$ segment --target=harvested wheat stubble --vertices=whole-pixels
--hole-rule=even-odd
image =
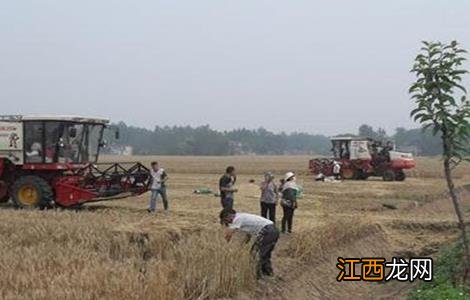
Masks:
[[[364,284],[336,285],[336,256],[389,256],[398,253],[434,253],[440,245],[454,238],[452,205],[445,197],[445,184],[436,171],[440,162],[432,160],[419,160],[417,172],[426,172],[426,178],[413,177],[402,183],[391,182],[386,183],[378,179],[357,182],[349,181],[334,185],[314,182],[306,173],[307,157],[143,157],[144,162],[158,159],[169,172],[168,190],[171,210],[166,214],[148,215],[146,211],[148,195],[126,199],[89,205],[80,211],[38,211],[16,210],[4,206],[0,207],[0,272],[2,279],[0,299],[210,299],[239,297],[243,299],[263,298],[296,299],[331,299],[361,294],[365,300],[371,295],[392,295],[396,298],[403,297],[403,293],[394,294],[390,285]],[[259,213],[259,190],[256,184],[247,183],[252,178],[259,182],[266,170],[274,171],[277,181],[285,171],[292,170],[301,174],[298,179],[305,190],[294,219],[294,234],[282,236],[274,253],[274,266],[280,278],[255,282],[251,258],[239,234],[230,248],[223,239],[217,216],[220,209],[220,199],[211,195],[193,195],[192,191],[199,186],[206,186],[216,191],[218,179],[226,166],[234,164],[239,172],[238,181],[240,190],[235,197],[236,210]],[[458,185],[468,184],[470,169],[464,165],[457,180]],[[382,209],[383,202],[397,206],[396,210]],[[464,200],[464,207],[469,214],[469,200],[467,196]]]

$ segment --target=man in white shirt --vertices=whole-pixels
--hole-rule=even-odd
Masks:
[[[339,162],[335,160],[334,162],[333,160],[333,175],[336,181],[337,180],[341,180],[341,166]]]
[[[256,239],[252,249],[258,254],[258,259],[257,272],[258,276],[264,275],[271,276],[273,275],[273,271],[271,263],[271,256],[279,237],[279,232],[272,221],[256,215],[247,213],[238,213],[234,210],[230,208],[225,208],[220,213],[220,218],[221,224],[227,226],[225,237],[227,241],[230,241],[232,236],[235,231],[241,231],[251,236],[255,236]]]
[[[159,167],[158,162],[155,161],[151,163],[151,185],[150,192],[151,192],[149,205],[148,212],[151,213],[155,212],[156,208],[156,202],[159,195],[162,197],[163,204],[165,210],[168,210],[168,200],[166,190],[166,186],[165,184],[168,179],[168,175],[166,173],[164,169]]]

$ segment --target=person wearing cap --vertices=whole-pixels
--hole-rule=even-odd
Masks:
[[[278,200],[278,190],[276,185],[274,181],[274,175],[270,172],[266,172],[264,176],[264,181],[260,184],[261,193],[260,202],[261,212],[261,216],[270,220],[275,224],[276,214],[276,207]]]
[[[282,186],[280,188],[282,194],[281,205],[283,209],[283,216],[281,224],[281,229],[282,233],[287,233],[285,232],[291,233],[292,231],[294,212],[297,207],[297,192],[298,188],[296,184],[296,180],[294,172],[287,172],[284,177]]]
[[[252,248],[253,253],[257,255],[258,259],[257,266],[257,271],[258,279],[261,275],[272,276],[273,274],[273,270],[271,262],[271,255],[279,238],[279,232],[272,221],[254,214],[244,213],[239,213],[231,208],[223,208],[219,215],[221,224],[226,226],[225,238],[229,243],[235,231],[240,231],[245,233],[252,237],[256,238]]]

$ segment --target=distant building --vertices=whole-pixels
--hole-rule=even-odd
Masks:
[[[133,147],[129,145],[110,145],[108,149],[109,153],[113,155],[117,155],[128,156],[133,155]]]
[[[419,147],[415,145],[409,145],[407,146],[401,146],[397,147],[399,152],[406,152],[411,153],[415,156],[418,156],[421,152]]]
[[[250,152],[245,150],[243,144],[240,142],[229,141],[229,153],[232,155],[247,155],[254,154]]]
[[[125,146],[124,146],[122,151],[121,154],[122,155],[131,156],[133,153],[133,147],[128,145],[127,145]]]

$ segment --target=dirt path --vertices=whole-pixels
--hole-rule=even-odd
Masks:
[[[396,282],[379,283],[369,282],[337,282],[335,277],[339,274],[336,265],[338,256],[349,257],[384,257],[388,259],[394,256],[432,256],[436,254],[440,246],[456,238],[457,233],[452,208],[448,199],[438,199],[422,205],[405,211],[391,211],[387,213],[375,216],[369,221],[371,225],[361,230],[354,240],[337,243],[334,247],[330,247],[327,253],[322,253],[310,260],[300,263],[295,259],[289,259],[285,248],[292,236],[283,237],[282,243],[277,251],[278,255],[275,259],[274,264],[282,260],[283,264],[278,267],[278,277],[262,281],[255,294],[258,299],[349,299],[353,294],[356,299],[405,299],[413,284]],[[464,193],[462,198],[467,204],[470,199],[468,193]],[[242,294],[241,299],[245,298]]]

